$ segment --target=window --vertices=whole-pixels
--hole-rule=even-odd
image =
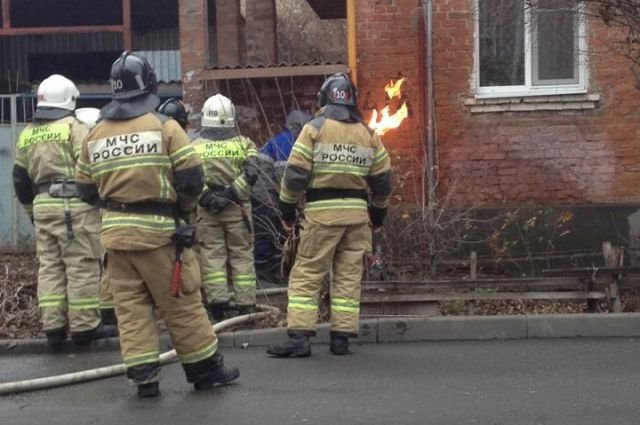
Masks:
[[[476,29],[477,33],[476,59],[476,97],[489,97],[585,93],[586,89],[586,58],[584,53],[586,48],[585,23],[580,12],[581,8],[576,0],[478,0]]]

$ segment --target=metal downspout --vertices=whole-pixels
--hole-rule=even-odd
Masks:
[[[437,180],[435,170],[436,166],[435,155],[436,155],[434,126],[435,118],[434,83],[433,60],[433,5],[432,0],[423,0],[423,7],[425,31],[425,43],[427,51],[424,64],[426,80],[425,89],[425,98],[427,131],[426,132],[427,154],[427,161],[426,165],[428,198],[427,201],[429,206],[433,206],[435,202],[435,193],[437,185]]]

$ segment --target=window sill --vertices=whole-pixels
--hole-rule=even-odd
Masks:
[[[600,100],[600,95],[595,93],[593,94],[572,94],[540,96],[516,96],[497,98],[469,98],[465,100],[465,105],[472,114],[504,112],[526,112],[549,111],[574,111],[593,110],[597,108]]]

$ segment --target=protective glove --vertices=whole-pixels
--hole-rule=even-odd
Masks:
[[[387,212],[387,208],[381,208],[373,206],[369,206],[368,210],[370,219],[373,226],[375,231],[376,230],[382,227]]]
[[[224,193],[214,192],[210,190],[205,190],[201,196],[199,201],[199,205],[207,209],[210,213],[215,214],[220,212],[225,209],[228,205],[232,203],[230,199],[224,196]]]
[[[290,231],[293,227],[295,223],[296,217],[296,204],[287,203],[280,200],[279,202],[279,206],[282,216],[282,221],[284,226],[287,231]]]

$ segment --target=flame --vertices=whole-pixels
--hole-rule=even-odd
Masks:
[[[369,127],[381,136],[385,134],[390,130],[398,128],[408,116],[408,108],[406,103],[403,103],[401,107],[393,114],[390,113],[390,107],[386,106],[380,113],[380,119],[378,119],[378,113],[375,109],[373,111],[371,119],[369,123]]]
[[[369,127],[381,136],[385,134],[390,130],[398,128],[408,116],[408,107],[405,101],[392,115],[390,106],[388,103],[379,113],[377,110],[373,110],[371,119],[369,123]],[[402,97],[401,89],[406,79],[404,77],[396,81],[391,80],[384,88],[385,91],[389,100]]]
[[[385,91],[387,95],[390,100],[396,97],[401,97],[401,88],[403,84],[406,80],[407,79],[403,77],[395,82],[392,79],[385,87]]]

